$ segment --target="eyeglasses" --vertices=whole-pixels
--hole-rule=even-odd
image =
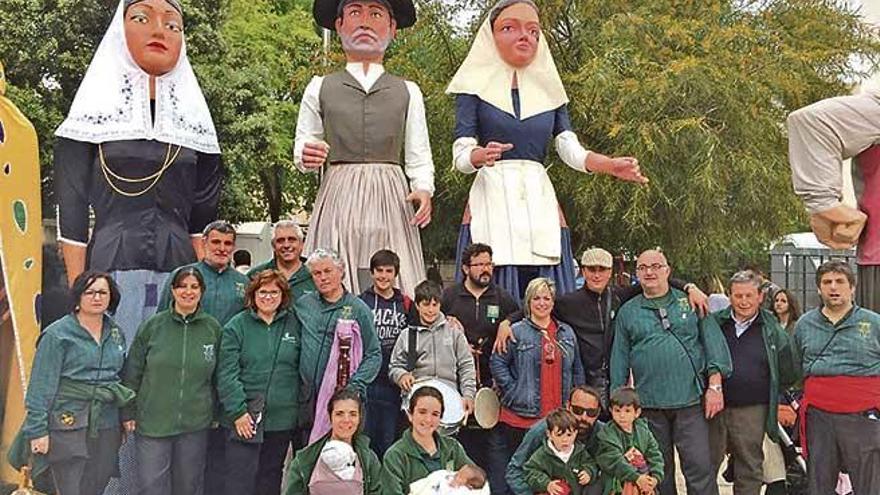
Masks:
[[[578,416],[585,415],[591,418],[597,417],[600,414],[601,410],[600,408],[586,408],[574,405],[570,405],[570,409],[572,413]]]
[[[643,264],[637,266],[636,268],[637,272],[643,273],[649,271],[649,270],[655,272],[659,271],[667,267],[667,265],[659,263],[654,263],[649,265]]]
[[[664,308],[659,308],[658,311],[661,321],[662,326],[664,331],[668,331],[671,327],[671,323],[668,317],[668,311]]]
[[[474,268],[488,268],[494,266],[494,263],[490,262],[484,262],[482,263],[472,263],[468,264],[469,267]]]
[[[102,298],[109,296],[110,292],[106,290],[99,290],[87,289],[82,293],[84,297],[91,298],[97,297]]]
[[[259,290],[256,292],[256,296],[263,299],[273,299],[278,297],[281,295],[281,291],[277,290]]]

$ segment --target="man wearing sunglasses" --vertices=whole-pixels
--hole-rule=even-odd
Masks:
[[[604,425],[598,418],[601,411],[599,391],[583,384],[572,389],[568,402],[567,409],[576,416],[578,423],[578,430],[577,441],[585,445],[591,455],[595,456],[597,444],[597,434]],[[539,449],[547,437],[547,423],[545,418],[529,429],[510,461],[507,468],[505,478],[514,495],[530,495],[534,493],[526,482],[523,467],[533,453]],[[586,488],[585,495],[598,495],[602,493],[604,484],[601,480],[601,473],[599,478],[593,480]]]
[[[671,268],[662,252],[648,249],[639,256],[636,268],[643,293],[624,304],[616,315],[611,356],[611,390],[629,384],[632,375],[633,384],[642,400],[642,416],[646,418],[664,454],[665,474],[658,491],[662,495],[676,494],[673,444],[678,450],[688,492],[703,495],[718,495],[715,472],[710,458],[707,420],[718,414],[724,407],[721,383],[732,371],[731,357],[717,322],[710,317],[700,319],[690,306],[686,294],[669,286]]]

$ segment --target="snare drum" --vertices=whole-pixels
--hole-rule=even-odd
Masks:
[[[406,396],[402,404],[402,410],[407,411],[409,407],[410,399],[415,391],[424,386],[430,386],[438,390],[441,394],[443,398],[443,414],[441,418],[441,423],[438,433],[445,436],[451,436],[456,434],[466,418],[462,400],[462,397],[454,387],[443,381],[436,379],[424,379],[414,383],[410,391]]]

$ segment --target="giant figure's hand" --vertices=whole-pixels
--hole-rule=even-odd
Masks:
[[[471,164],[476,168],[480,168],[484,166],[490,167],[494,166],[496,160],[500,160],[503,153],[510,150],[514,147],[512,143],[501,143],[492,141],[488,143],[486,147],[475,147],[471,152]]]
[[[642,174],[637,159],[632,157],[619,157],[613,158],[594,152],[590,152],[587,156],[584,166],[586,170],[596,173],[603,173],[617,178],[624,181],[633,182],[640,184],[646,184],[650,181]]]
[[[417,190],[412,192],[406,197],[406,201],[416,203],[418,204],[418,209],[410,223],[424,229],[431,221],[432,207],[432,200],[431,195],[429,192],[421,190]]]
[[[867,215],[856,209],[842,204],[828,210],[812,214],[810,218],[810,226],[819,241],[833,249],[847,249],[856,245],[866,222]]]
[[[319,169],[325,162],[329,153],[329,144],[322,142],[315,142],[313,143],[305,143],[302,152],[302,162],[304,167],[310,169]]]

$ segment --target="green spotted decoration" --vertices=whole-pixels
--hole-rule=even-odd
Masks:
[[[15,200],[13,203],[13,216],[14,222],[16,226],[21,233],[25,233],[27,229],[27,209],[25,203],[21,200]]]
[[[36,261],[32,258],[27,258],[24,262],[24,266],[25,270],[29,270],[34,266],[35,262]]]

